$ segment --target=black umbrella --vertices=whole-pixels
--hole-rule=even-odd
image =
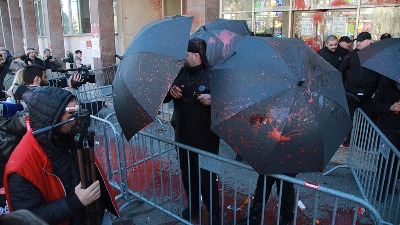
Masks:
[[[321,58],[300,39],[261,38],[248,36],[232,50],[226,58],[214,67],[211,81],[212,111],[212,130],[224,140],[237,152],[258,172],[262,174],[322,171],[336,151],[350,129],[351,125],[345,94],[340,73],[328,63]]]
[[[362,66],[372,70],[398,82],[400,82],[400,38],[391,38],[389,39],[381,40],[363,49],[358,52],[360,60]]]
[[[200,27],[196,32],[191,35],[192,38],[195,37],[203,39],[207,42],[207,53],[206,51],[207,58],[211,66],[217,64],[220,60],[224,58],[227,53],[238,43],[243,39],[245,35],[250,35],[249,30],[246,21],[242,20],[233,20],[217,19],[210,23]]]
[[[201,26],[197,31],[197,32],[205,30],[227,30],[234,33],[244,36],[246,35],[250,35],[250,30],[246,21],[244,20],[232,20],[220,19],[220,18],[215,20],[208,24]]]
[[[113,84],[113,101],[116,115],[126,138],[129,140],[140,130],[153,121],[156,116],[160,106],[178,72],[185,62],[187,49],[193,17],[184,17],[178,16],[157,21],[145,26],[136,36],[127,49],[118,67]]]

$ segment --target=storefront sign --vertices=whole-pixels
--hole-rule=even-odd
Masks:
[[[93,38],[91,39],[92,49],[92,57],[95,58],[99,58],[101,57],[100,50],[99,42],[99,38]]]
[[[313,27],[314,21],[313,23],[313,18],[302,18],[301,23],[301,35],[304,36],[312,36],[313,34]]]
[[[338,36],[345,35],[347,34],[346,29],[346,17],[333,17],[332,22],[332,34]]]

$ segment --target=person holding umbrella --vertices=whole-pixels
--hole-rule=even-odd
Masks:
[[[164,101],[164,104],[173,100],[174,106],[174,112],[172,117],[171,124],[175,131],[175,138],[178,142],[216,154],[218,154],[220,140],[218,136],[210,130],[211,122],[211,114],[210,75],[208,71],[209,64],[206,55],[207,45],[204,39],[194,38],[189,40],[187,52],[187,59],[183,68],[181,69],[173,83]],[[210,224],[220,224],[220,214],[218,186],[216,179],[216,174],[210,172],[199,168],[199,159],[197,153],[189,152],[186,149],[178,148],[183,185],[190,205],[182,211],[182,218],[188,220],[200,212],[200,193],[207,209],[210,213]],[[210,186],[211,188],[212,196],[210,196]],[[200,182],[201,190],[199,190],[199,184]]]
[[[378,127],[385,135],[394,146],[398,149],[400,149],[400,133],[399,129],[400,125],[400,83],[386,77],[382,77],[382,81],[384,78],[385,80],[384,84],[380,86],[374,97],[374,107],[375,111],[379,114]],[[393,193],[393,185],[395,189],[394,191],[397,192],[395,185],[396,170],[398,163],[398,159],[394,153],[390,151],[387,165],[382,167],[381,170],[380,184],[378,187],[383,190],[383,195],[382,200],[385,199],[386,189],[388,187],[389,193]],[[385,167],[388,172],[391,168],[391,162],[394,157],[393,168],[393,172],[391,173],[389,172],[384,173]]]

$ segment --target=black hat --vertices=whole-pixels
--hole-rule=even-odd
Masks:
[[[206,42],[202,39],[198,38],[192,38],[194,39],[190,39],[188,43],[188,47],[187,52],[198,53],[199,53],[203,63],[206,68],[209,66],[209,63],[206,56],[207,46]]]
[[[342,36],[339,40],[339,44],[341,42],[345,42],[350,43],[351,41],[349,37],[347,36]]]
[[[382,40],[392,38],[391,35],[392,34],[387,33],[385,33],[381,35],[380,40]]]
[[[362,33],[358,34],[357,38],[354,40],[361,42],[368,39],[369,40],[373,39],[372,38],[370,33],[368,32],[360,32]]]

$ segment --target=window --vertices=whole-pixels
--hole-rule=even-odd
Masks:
[[[64,35],[79,34],[90,33],[91,31],[90,17],[89,4],[89,0],[61,0],[62,8],[62,15],[63,31]]]
[[[43,13],[42,2],[42,0],[35,0],[34,3],[35,13],[36,23],[36,27],[38,36],[45,36],[45,29]]]
[[[186,7],[187,1],[185,0],[163,0],[163,17],[166,17],[178,15],[186,15],[187,13],[187,5]]]

